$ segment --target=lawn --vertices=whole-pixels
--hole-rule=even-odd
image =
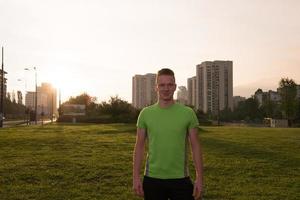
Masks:
[[[132,183],[131,177],[132,171],[132,155],[135,139],[135,126],[122,124],[106,125],[90,125],[86,124],[72,125],[57,125],[52,125],[10,128],[0,129],[0,200],[27,200],[31,199],[40,200],[87,200],[98,199],[117,200],[137,199],[131,191]],[[300,129],[281,129],[234,127],[201,127],[199,135],[204,154],[205,199],[221,199],[228,200],[232,199],[245,200],[259,199],[272,200],[284,199],[293,200],[300,199]],[[190,163],[191,174],[194,174],[192,163]]]

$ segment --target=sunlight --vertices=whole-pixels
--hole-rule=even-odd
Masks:
[[[53,87],[57,89],[57,95],[59,95],[59,91],[61,92],[61,96],[62,100],[63,101],[67,100],[70,96],[74,96],[78,95],[83,92],[84,88],[85,88],[84,83],[83,81],[80,81],[80,77],[76,74],[73,74],[69,71],[64,68],[59,68],[61,69],[57,70],[54,69],[46,74],[45,78],[42,78],[43,82],[47,82],[52,84]]]

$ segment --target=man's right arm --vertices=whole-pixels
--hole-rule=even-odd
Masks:
[[[145,144],[146,138],[146,129],[138,128],[137,129],[136,142],[134,151],[133,160],[133,189],[135,193],[139,196],[143,196],[144,194],[144,193],[140,176],[140,171],[143,159],[144,153]]]

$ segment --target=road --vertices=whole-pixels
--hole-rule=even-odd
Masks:
[[[3,123],[3,127],[12,127],[19,126],[23,126],[27,125],[26,121],[22,120],[14,120],[10,121],[4,121]],[[51,120],[45,120],[42,122],[43,121],[39,121],[38,120],[37,125],[41,125],[42,123],[44,124],[51,123]],[[35,125],[35,121],[31,121],[29,125]]]

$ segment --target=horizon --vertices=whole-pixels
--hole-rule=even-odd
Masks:
[[[273,91],[277,92],[277,90],[279,87],[279,80],[277,86],[272,88],[265,84],[261,84],[261,87],[253,87],[251,88],[253,92],[248,95],[241,95],[243,94],[243,90],[248,90],[250,86],[246,85],[238,86],[233,87],[233,91],[237,89],[234,88],[240,88],[242,92],[239,93],[241,94],[233,94],[233,98],[235,96],[239,96],[247,98],[251,98],[258,89],[262,89],[263,92]],[[75,97],[85,93],[91,96],[92,97],[96,97],[96,101],[97,103],[101,103],[103,101],[107,101],[112,97],[113,97],[117,96],[123,100],[127,101],[127,102],[131,103],[133,102],[129,101],[128,100],[123,98],[117,94],[109,96],[104,100],[100,100],[95,96],[91,95],[88,93],[84,91],[83,92],[69,96],[65,99],[62,99],[62,103],[68,101],[71,97]],[[185,85],[177,85],[177,88],[175,92],[174,93],[174,99],[177,99],[177,92],[179,88],[179,87],[184,86],[187,90],[187,86]],[[55,88],[55,86],[54,89],[56,89],[57,95],[57,100],[59,97],[59,88]],[[10,91],[6,91],[12,95],[12,92],[15,92],[15,96],[18,90],[14,90]],[[45,83],[50,84],[47,82],[42,82],[36,86],[40,87],[40,86]],[[26,95],[27,92],[36,92],[33,90],[27,90],[25,94],[21,93],[24,95]],[[297,85],[300,85],[300,84],[293,79]],[[289,78],[287,77],[281,77],[284,78]],[[50,83],[52,87],[54,86]],[[144,75],[145,74],[140,74],[142,75]],[[140,75],[139,74],[135,74],[138,75]],[[259,81],[258,81],[258,82],[262,83]],[[24,97],[25,100],[25,96]]]
[[[232,0],[224,2],[217,0],[207,0],[183,2],[178,0],[159,2],[154,2],[131,0],[125,2],[120,0],[108,1],[46,1],[40,2],[36,0],[22,1],[14,0],[10,1],[2,1],[0,6],[1,38],[0,45],[4,47],[4,66],[7,73],[8,87],[7,92],[21,90],[23,94],[25,90],[34,90],[34,71],[24,71],[24,68],[37,68],[38,86],[43,82],[48,82],[62,92],[62,101],[66,101],[71,96],[76,96],[84,92],[96,97],[99,102],[108,100],[112,96],[116,95],[131,103],[132,77],[136,74],[156,73],[161,67],[168,67],[174,70],[178,86],[186,86],[187,79],[196,75],[196,65],[204,61],[223,60],[233,60],[233,96],[239,96],[250,97],[258,88],[275,91],[281,78],[290,78],[300,85],[300,33],[299,14],[300,2],[293,0],[282,1],[274,0],[263,2],[256,0],[250,2]]]

